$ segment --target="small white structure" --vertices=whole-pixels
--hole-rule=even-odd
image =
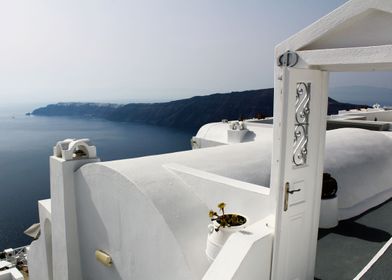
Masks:
[[[233,125],[240,122],[224,122],[210,123],[203,125],[192,139],[191,143],[193,149],[217,146],[221,145],[230,144],[243,143],[261,140],[265,138],[272,138],[273,131],[272,128],[272,119],[256,120],[246,120],[242,122],[246,129],[233,129]]]
[[[41,235],[39,239],[31,244],[29,258],[29,266],[34,268],[30,270],[30,278],[35,279],[82,279],[81,264],[79,246],[78,227],[76,210],[74,172],[85,164],[100,161],[96,157],[96,148],[90,144],[88,139],[74,140],[76,139],[67,139],[57,143],[53,150],[53,155],[50,159],[51,185],[51,199],[47,200],[39,201],[39,211],[41,227]],[[51,205],[56,205],[52,209]]]
[[[372,121],[377,121],[392,122],[392,110],[388,109],[386,110],[382,108],[368,108],[364,109],[355,109],[347,111],[339,111],[337,115],[330,116],[333,118],[348,118],[355,119],[355,117],[360,117],[365,120]]]
[[[24,280],[24,278],[20,271],[19,270],[15,268],[12,268],[4,271],[0,271],[0,280]]]
[[[252,142],[251,124],[231,126],[225,123],[217,132],[220,139],[217,143],[235,144],[164,155],[100,163],[95,148],[88,140],[66,140],[57,144],[50,160],[51,200],[38,202],[42,236],[31,244],[29,263],[32,280],[127,279],[269,279],[280,280],[313,279],[321,197],[321,177],[324,169],[336,169],[339,185],[350,185],[353,176],[343,172],[351,167],[345,158],[332,157],[324,161],[328,71],[392,70],[392,33],[387,31],[392,23],[392,2],[388,0],[352,0],[276,47],[274,114],[273,130],[267,127],[257,126],[272,135]],[[250,225],[230,236],[212,263],[208,261],[205,252],[209,220],[207,214],[220,201],[226,202],[230,211],[244,215],[251,221]],[[365,185],[368,178],[363,178],[363,187],[358,196],[339,194],[339,215],[354,215],[370,205],[380,202],[382,195],[390,194],[390,189],[383,189],[385,184],[390,184],[389,173],[379,179],[380,191],[368,192]],[[354,130],[335,131],[326,147],[341,148],[342,143],[334,144],[335,139],[349,139],[354,133],[363,140],[358,145],[367,146],[370,138],[389,148],[391,138],[379,132],[376,136]],[[368,153],[362,159],[364,169],[375,160],[374,153]],[[201,134],[209,135],[210,131],[204,130],[192,142],[196,146],[204,140]],[[96,252],[104,252],[106,262],[95,259]],[[390,158],[382,157],[386,167],[391,167]],[[345,143],[348,152],[350,143]]]

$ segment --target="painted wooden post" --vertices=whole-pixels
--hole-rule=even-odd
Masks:
[[[319,213],[321,197],[321,175],[322,177],[328,90],[327,92],[328,73],[319,70],[299,69],[283,66],[277,68],[275,74],[274,129],[274,144],[272,164],[272,185],[271,194],[276,198],[276,217],[274,249],[272,272],[272,279],[313,279],[315,262]]]

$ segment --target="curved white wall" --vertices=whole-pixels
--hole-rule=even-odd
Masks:
[[[361,213],[372,207],[378,205],[392,196],[392,175],[390,171],[392,166],[392,132],[385,132],[371,131],[362,129],[350,128],[343,128],[326,132],[326,151],[325,156],[324,171],[330,173],[337,179],[339,188],[338,192],[339,200],[339,212],[340,219],[344,219],[352,217]],[[262,169],[270,169],[270,162],[261,161],[257,160],[268,153],[266,150],[272,149],[272,135],[266,132],[269,128],[263,128],[263,131],[256,131],[256,137],[257,141],[263,148],[256,146],[252,147],[254,154],[248,156],[246,160],[248,164],[254,163],[253,167],[240,171],[245,172],[243,177],[247,177],[246,171],[251,170],[251,173],[256,173]],[[209,140],[218,140],[221,138],[213,138],[224,134],[224,124],[215,124],[203,132]],[[262,178],[249,174],[249,176],[254,178],[253,183],[268,186],[267,181],[269,182],[269,173],[262,172]],[[251,144],[240,144],[244,151],[247,146]],[[215,128],[218,132],[212,132]]]
[[[327,131],[325,163],[324,168],[326,172],[330,173],[338,181],[339,219],[345,219],[358,215],[368,209],[373,207],[390,198],[392,194],[392,138],[381,132],[371,131],[360,129],[347,128]]]
[[[236,145],[226,145],[218,147],[163,155],[85,165],[76,172],[75,182],[81,262],[82,271],[84,279],[201,279],[209,266],[204,251],[209,220],[207,215],[209,208],[215,207],[211,203],[226,195],[218,192],[225,189],[211,187],[211,201],[202,198],[191,185],[198,183],[208,185],[208,181],[187,178],[176,174],[175,170],[167,167],[173,165],[214,174],[224,181],[230,178],[258,185],[269,185],[272,138],[264,137],[260,141]],[[392,164],[392,138],[382,133],[357,129],[340,129],[327,132],[325,170],[338,180],[338,188],[340,219],[356,215],[380,202],[380,195],[391,190],[392,175],[390,171]],[[235,201],[226,201],[230,211],[230,202],[240,207],[245,215],[254,215],[254,222],[269,213],[269,206],[260,200],[248,199],[246,204],[242,206]],[[95,260],[94,253],[98,248],[112,255],[114,266],[108,269]],[[238,195],[238,202],[247,196]],[[382,196],[385,201],[390,196]]]
[[[155,207],[137,186],[116,172],[100,164],[83,166],[77,173],[75,179],[77,186],[76,201],[78,216],[79,237],[83,279],[196,279],[189,270],[178,244],[172,233],[168,228],[166,222]],[[113,266],[109,268],[96,261],[94,253],[98,248],[111,255],[113,262]],[[203,207],[200,211],[207,211]]]
[[[83,277],[87,279],[95,279],[91,273],[103,276],[108,279],[201,279],[210,264],[205,255],[207,228],[209,222],[208,211],[233,191],[239,194],[228,202],[228,210],[243,209],[241,213],[253,217],[254,222],[273,211],[269,211],[268,203],[259,203],[266,197],[263,190],[250,196],[248,191],[234,186],[229,190],[227,184],[233,179],[247,181],[253,187],[252,183],[268,183],[269,175],[270,150],[268,146],[250,144],[228,146],[133,159],[85,165],[76,172],[75,182],[77,213]],[[218,182],[204,181],[203,185],[220,185],[225,192],[219,195],[219,188],[211,188],[210,204],[202,199],[190,185],[195,183],[194,178],[179,175],[167,166],[173,163],[198,170],[214,173],[219,177],[228,179]],[[109,268],[103,266],[95,260],[94,253],[98,248],[113,256],[114,266]],[[258,156],[254,157],[254,147],[258,150]],[[125,255],[129,259],[120,259]]]

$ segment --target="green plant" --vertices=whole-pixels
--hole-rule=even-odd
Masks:
[[[225,214],[225,210],[223,209],[227,206],[224,202],[220,202],[217,206],[222,214],[220,215],[216,212],[212,210],[209,211],[209,216],[211,220],[211,221],[215,221],[218,225],[215,229],[216,233],[221,228],[236,226],[238,226],[242,225],[246,223],[246,218],[240,215],[236,214]]]

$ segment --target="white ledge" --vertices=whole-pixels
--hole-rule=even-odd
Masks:
[[[311,50],[297,51],[300,59],[299,64],[300,68],[305,66],[308,67],[317,66],[320,70],[337,71],[344,71],[348,69],[351,71],[362,71],[385,70],[392,70],[392,45],[383,45],[379,46],[361,47],[331,49]]]
[[[204,179],[213,182],[221,183],[222,184],[255,193],[265,195],[270,195],[270,189],[266,187],[246,182],[226,177],[222,176],[212,173],[201,170],[188,167],[183,165],[173,163],[171,164],[165,164],[164,167],[168,169],[180,172]]]

